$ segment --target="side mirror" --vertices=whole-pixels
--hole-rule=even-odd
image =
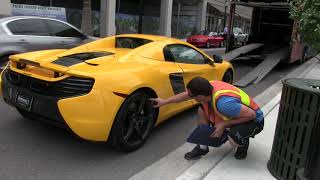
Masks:
[[[223,61],[223,60],[222,56],[218,55],[213,54],[215,55],[211,56],[213,57],[215,63],[222,63]]]

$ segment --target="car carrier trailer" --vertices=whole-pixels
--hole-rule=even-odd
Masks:
[[[299,34],[297,30],[298,26],[297,22],[290,18],[290,3],[285,0],[236,0],[231,0],[230,5],[230,17],[228,21],[228,29],[229,29],[226,46],[226,53],[223,57],[227,60],[232,61],[241,58],[245,56],[250,57],[262,57],[265,59],[261,63],[245,76],[240,79],[239,81],[234,83],[236,86],[244,87],[251,83],[257,83],[261,80],[280,62],[292,63],[297,61],[302,64],[310,56],[310,48],[306,44],[302,42]],[[233,24],[235,13],[235,9],[237,5],[253,7],[250,33],[247,45],[237,48],[232,37]]]

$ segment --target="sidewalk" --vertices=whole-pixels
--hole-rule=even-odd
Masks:
[[[184,153],[195,147],[192,144],[186,143],[164,157],[130,178],[130,180],[166,180],[170,179],[183,180],[232,180],[236,179],[257,180],[269,180],[275,179],[269,172],[267,168],[267,163],[269,159],[272,147],[274,133],[278,115],[279,103],[281,96],[282,83],[279,81],[270,87],[261,94],[254,98],[261,106],[265,116],[265,125],[264,130],[253,139],[250,139],[250,145],[247,158],[244,160],[237,160],[233,157],[234,151],[229,143],[225,143],[222,147],[216,148],[210,148],[210,152],[199,160],[195,161],[188,161],[183,158]],[[319,79],[320,75],[320,54],[318,56],[309,60],[287,76],[284,79],[295,77],[314,79]]]
[[[206,176],[204,176],[203,180],[231,180],[235,179],[258,180],[268,180],[275,179],[270,173],[267,168],[267,163],[269,159],[272,147],[274,135],[275,128],[277,121],[279,106],[279,102],[281,98],[281,91],[269,102],[263,106],[262,110],[265,115],[265,126],[263,131],[253,139],[249,139],[251,140],[247,158],[243,161],[236,160],[233,156],[234,152],[232,151],[215,166],[214,166]],[[299,78],[319,79],[320,75],[320,61],[316,60],[312,67],[301,74],[300,74]],[[183,174],[191,173],[187,171]],[[182,179],[186,180],[188,178],[182,178]]]

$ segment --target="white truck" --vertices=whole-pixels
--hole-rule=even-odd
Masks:
[[[248,41],[248,37],[249,35],[245,33],[243,33],[242,29],[237,27],[236,27],[234,28],[233,29],[234,39],[235,45],[246,45],[247,41]]]

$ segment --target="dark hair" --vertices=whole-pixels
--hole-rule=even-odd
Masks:
[[[208,96],[212,94],[213,88],[213,87],[207,79],[200,77],[196,77],[189,81],[186,87],[191,91],[192,95],[196,96],[197,95],[201,95]]]

